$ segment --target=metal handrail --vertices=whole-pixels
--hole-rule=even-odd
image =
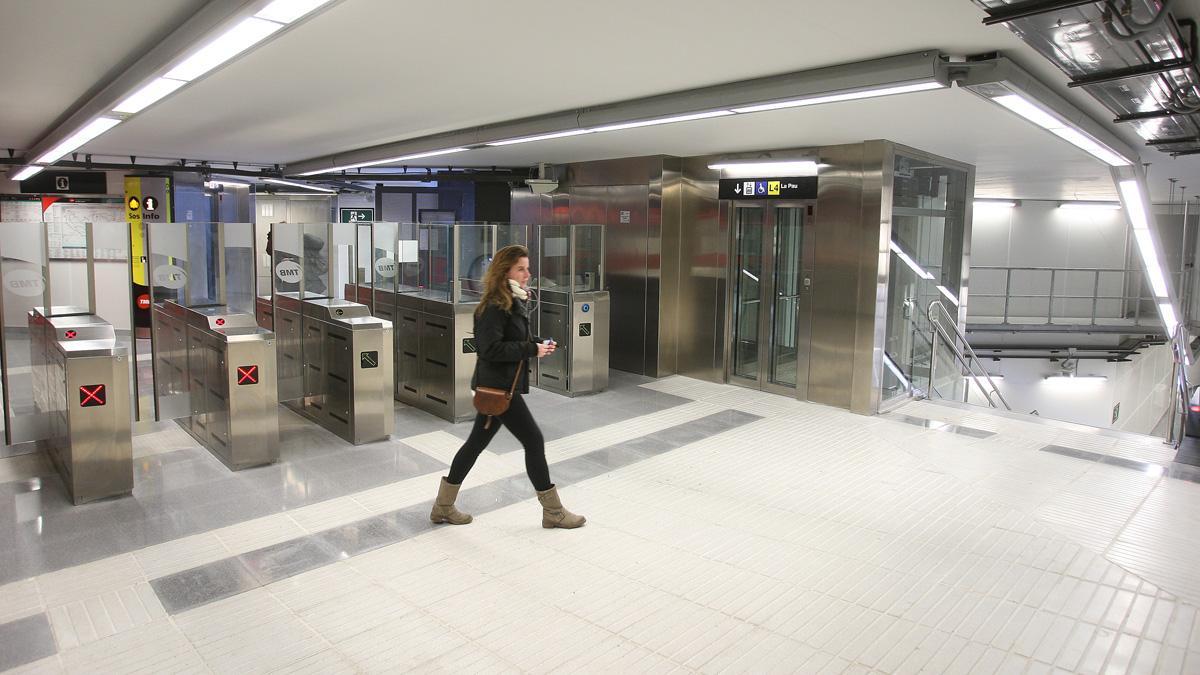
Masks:
[[[967,374],[983,394],[990,407],[998,407],[990,394],[995,394],[1006,410],[1011,411],[1011,407],[996,386],[967,340],[965,335],[958,326],[956,321],[940,300],[933,300],[928,307],[927,315],[936,336],[941,338],[951,349],[959,365],[965,369]],[[933,387],[936,350],[931,352],[930,365],[930,389]],[[953,339],[946,331],[941,320],[942,315],[949,319],[948,323],[954,334]],[[990,390],[982,385],[977,374],[976,368],[987,382]],[[965,347],[965,351],[957,347],[960,342]]]
[[[1139,322],[1141,318],[1142,302],[1151,302],[1153,298],[1147,295],[1143,271],[1139,269],[1088,267],[1065,268],[1032,266],[1016,267],[986,266],[972,266],[972,272],[1004,271],[1004,293],[986,293],[974,288],[971,293],[972,299],[1003,299],[1002,320],[1007,323],[1010,316],[1011,299],[1046,300],[1045,324],[1054,323],[1054,304],[1056,300],[1091,300],[1091,308],[1088,325],[1097,325],[1097,318],[1106,319],[1125,318],[1126,309],[1131,303],[1133,318]],[[1046,293],[1012,293],[1013,271],[1046,273],[1050,276]],[[1059,276],[1064,273],[1090,274],[1092,293],[1085,295],[1079,295],[1056,292]],[[1136,294],[1102,295],[1099,290],[1101,273],[1122,275],[1121,288],[1129,288],[1132,281],[1136,286]],[[1098,316],[1099,301],[1121,301],[1120,316]]]
[[[1167,443],[1178,449],[1186,432],[1186,423],[1190,402],[1187,374],[1189,348],[1186,341],[1185,327],[1181,324],[1177,326],[1170,339],[1173,361],[1173,372],[1172,377],[1177,390],[1177,396],[1172,398],[1171,418],[1168,427]],[[1178,419],[1179,429],[1176,435],[1175,406],[1179,405],[1179,415]]]

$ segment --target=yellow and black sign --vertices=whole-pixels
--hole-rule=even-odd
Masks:
[[[134,326],[141,328],[150,328],[148,271],[145,242],[145,223],[170,221],[170,177],[143,177],[127,176],[124,181],[126,212],[126,218],[130,225],[130,249]]]

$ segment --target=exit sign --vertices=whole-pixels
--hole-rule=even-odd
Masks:
[[[340,208],[340,222],[345,223],[370,222],[374,221],[374,208]]]

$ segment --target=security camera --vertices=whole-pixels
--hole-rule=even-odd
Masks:
[[[525,183],[529,186],[534,194],[546,194],[552,192],[558,188],[558,181],[550,179],[539,178],[526,179]]]

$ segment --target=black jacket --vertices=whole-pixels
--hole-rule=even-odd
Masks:
[[[473,390],[477,385],[507,390],[511,386],[519,364],[523,358],[526,366],[516,387],[516,393],[529,393],[528,378],[529,366],[537,356],[537,343],[541,341],[530,332],[528,304],[515,297],[512,310],[507,312],[497,305],[488,305],[474,320],[474,333],[477,350],[477,362],[471,386]]]

